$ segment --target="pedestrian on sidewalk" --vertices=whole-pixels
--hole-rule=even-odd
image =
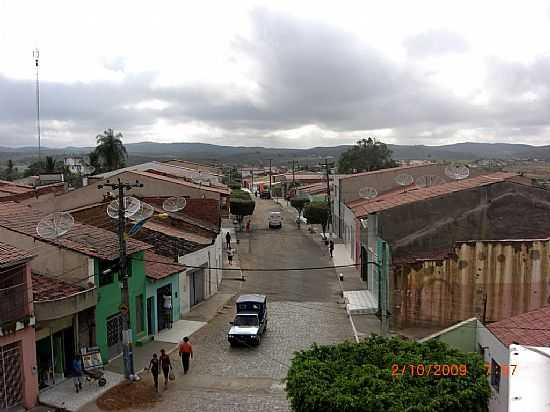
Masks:
[[[233,255],[233,251],[234,250],[230,249],[227,251],[228,261],[229,265],[232,265]]]
[[[184,374],[187,374],[190,365],[190,361],[193,357],[193,353],[192,346],[190,342],[188,337],[184,337],[182,343],[180,343],[179,348],[179,353],[182,361],[182,365],[184,370]]]
[[[248,220],[246,226],[246,232],[249,232],[250,230],[250,220]]]
[[[169,378],[169,374],[172,369],[172,365],[171,364],[169,355],[166,354],[164,349],[161,349],[160,353],[161,353],[160,357],[159,358],[160,365],[163,373],[165,382],[164,384],[164,388],[167,389],[168,380]]]
[[[229,232],[227,232],[226,237],[226,241],[227,249],[231,249],[231,236]]]
[[[153,353],[153,354],[148,367],[151,372],[152,376],[153,376],[154,384],[156,392],[158,392],[158,388],[159,368],[159,360],[156,353]]]
[[[331,239],[329,242],[329,249],[331,258],[333,257],[334,245],[334,241]]]
[[[78,393],[81,389],[82,391],[82,378],[83,374],[82,369],[82,365],[80,357],[78,354],[75,354],[72,365],[73,382],[74,382],[76,393]]]

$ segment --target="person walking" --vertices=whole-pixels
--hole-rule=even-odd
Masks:
[[[161,349],[160,353],[159,361],[164,377],[164,388],[167,389],[169,374],[172,368],[172,367],[169,355],[166,354],[164,349]]]
[[[149,370],[150,370],[153,377],[155,389],[157,393],[158,392],[158,388],[159,368],[159,360],[156,353],[153,353],[152,358],[150,361],[149,366]]]
[[[78,354],[75,354],[72,364],[72,368],[73,380],[75,387],[76,393],[78,393],[81,389],[82,391],[82,378],[83,374],[82,369],[82,365],[80,357]]]
[[[229,265],[232,265],[233,255],[233,251],[234,250],[230,249],[227,251],[228,261]]]
[[[226,237],[226,241],[227,249],[231,249],[231,244],[230,246],[231,240],[231,236],[229,232],[227,232]]]
[[[184,370],[184,374],[187,374],[190,365],[190,361],[193,357],[193,349],[188,337],[184,337],[182,343],[180,343],[179,348],[179,353],[182,361],[182,365]]]
[[[334,241],[331,239],[329,242],[329,249],[331,258],[333,257],[334,245]]]

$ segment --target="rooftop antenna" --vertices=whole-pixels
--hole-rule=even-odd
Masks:
[[[414,182],[414,177],[408,174],[401,174],[397,176],[396,176],[394,180],[398,184],[403,187],[403,192],[407,191],[406,190],[406,187],[412,185]]]
[[[456,180],[461,180],[466,178],[469,177],[470,171],[468,167],[466,165],[458,163],[457,163],[449,165],[445,169],[445,174],[450,178]]]
[[[39,49],[35,48],[33,51],[33,58],[35,62],[36,74],[36,99],[37,121],[37,125],[38,147],[38,174],[40,177],[41,169],[41,142],[40,119],[40,103],[39,80]]]
[[[59,237],[66,233],[73,227],[74,223],[74,218],[69,213],[65,212],[55,212],[49,215],[48,215],[41,219],[36,228],[36,230],[40,237],[47,239],[54,239]]]
[[[360,189],[358,193],[360,198],[369,200],[374,198],[378,195],[378,191],[375,188],[371,187],[364,187]]]
[[[418,187],[420,187],[425,188],[443,184],[447,182],[441,177],[436,175],[425,175],[417,178],[415,182]]]

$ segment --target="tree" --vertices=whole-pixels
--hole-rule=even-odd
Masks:
[[[313,412],[344,411],[348,412],[377,411],[418,411],[487,412],[491,392],[487,379],[483,359],[476,353],[463,353],[436,340],[421,343],[399,339],[373,336],[359,343],[347,342],[335,345],[320,346],[314,345],[309,349],[296,353],[289,368],[286,384],[287,395],[295,412]]]
[[[47,156],[44,163],[43,168],[43,172],[46,173],[53,173],[58,172],[60,167],[60,163],[54,158],[50,156]]]
[[[373,138],[359,140],[356,145],[349,149],[341,155],[338,164],[338,173],[353,173],[371,171],[399,166],[392,158],[392,151],[383,143]]]
[[[306,205],[303,212],[304,216],[307,220],[308,224],[318,224],[322,226],[323,237],[326,232],[326,229],[328,225],[330,216],[330,209],[327,202],[322,202],[316,201]]]
[[[94,150],[88,154],[89,161],[90,165],[94,168],[94,173],[92,174],[97,174],[102,172],[100,161],[98,153]]]
[[[309,201],[310,200],[304,197],[294,196],[296,197],[291,198],[290,202],[291,206],[295,208],[298,212],[298,217],[297,224],[299,228],[300,226],[300,218],[302,214],[302,212],[305,206]]]
[[[19,174],[17,168],[15,168],[13,161],[9,159],[6,167],[3,171],[1,175],[3,179],[10,181],[17,179]]]
[[[237,216],[237,220],[239,224],[242,231],[242,222],[245,216],[249,216],[253,214],[255,207],[255,202],[252,198],[249,193],[243,190],[237,189],[232,191],[229,199],[230,209],[231,213]]]
[[[96,137],[97,145],[95,149],[98,159],[103,171],[112,171],[123,167],[126,165],[127,157],[127,152],[121,140],[123,136],[120,132],[115,134],[113,129],[106,129],[103,134],[100,134]]]

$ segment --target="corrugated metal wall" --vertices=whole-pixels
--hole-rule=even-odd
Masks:
[[[418,326],[444,326],[473,317],[483,318],[485,295],[487,300],[485,317],[487,321],[496,321],[540,307],[550,303],[550,240],[536,240],[534,241],[488,241],[460,242],[455,249],[455,256],[451,256],[441,261],[425,261],[412,264],[404,264],[393,268],[392,279],[392,311],[394,324],[399,327]]]

